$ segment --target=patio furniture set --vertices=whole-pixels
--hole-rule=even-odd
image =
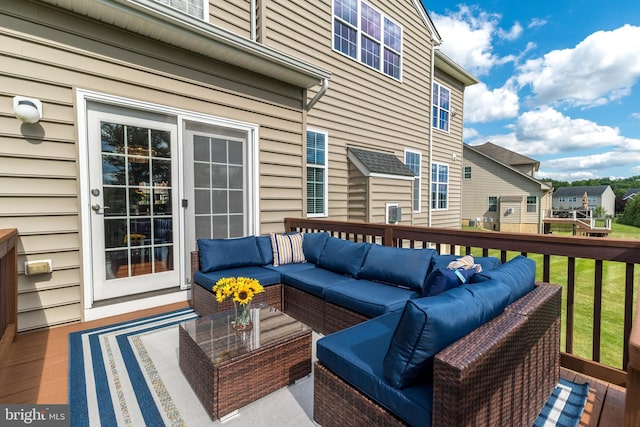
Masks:
[[[304,367],[273,379],[278,388],[310,373],[311,343],[309,327],[324,336],[317,341],[317,360],[314,366],[314,420],[322,426],[343,425],[346,418],[360,425],[531,425],[559,380],[560,286],[535,282],[535,262],[520,255],[504,263],[493,257],[476,258],[442,255],[431,249],[398,248],[340,239],[322,232],[277,234],[231,239],[199,240],[198,251],[192,253],[192,306],[201,317],[202,339],[198,340],[195,323],[180,330],[180,358],[186,375],[206,408],[215,419],[234,409],[226,405],[221,378],[233,378],[236,373],[215,370],[226,363],[242,365],[242,356],[272,364],[273,352],[280,351],[275,359],[287,359],[289,350],[270,349],[269,343],[219,360],[220,352],[205,351],[213,342],[228,339],[225,331],[212,333],[215,328],[229,328],[224,312],[233,308],[231,301],[218,303],[211,289],[221,277],[256,277],[266,290],[255,295],[254,303],[262,302],[284,312],[294,325],[294,333],[276,338],[277,347],[288,347],[290,341],[302,340],[305,350],[290,350],[297,355],[285,364]],[[188,353],[200,355],[187,363]],[[271,369],[262,365],[262,372]]]

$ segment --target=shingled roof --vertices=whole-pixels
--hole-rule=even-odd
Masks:
[[[535,164],[535,170],[538,171],[540,163],[535,160],[507,149],[494,144],[490,142],[479,145],[474,145],[473,148],[478,151],[504,164],[512,166]]]
[[[401,161],[397,157],[392,154],[349,147],[348,149],[350,154],[366,169],[366,171],[362,171],[366,175],[373,174],[377,174],[401,176],[413,177],[415,176],[414,172],[410,169]]]
[[[553,196],[554,198],[561,197],[572,197],[570,196],[582,197],[586,191],[588,196],[601,196],[610,185],[600,185],[598,186],[572,186],[560,187],[554,190]]]

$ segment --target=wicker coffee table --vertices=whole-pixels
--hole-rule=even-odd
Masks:
[[[243,406],[311,374],[311,352],[312,340],[310,327],[265,304],[251,309],[253,328],[248,331],[236,331],[231,323],[235,316],[234,311],[224,312],[184,322],[179,326],[179,360],[180,368],[203,405],[213,420],[230,415]]]

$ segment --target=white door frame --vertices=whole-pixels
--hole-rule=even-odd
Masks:
[[[188,297],[187,292],[188,285],[186,279],[190,272],[190,264],[186,261],[190,248],[185,247],[185,224],[184,209],[181,209],[178,216],[180,236],[176,237],[180,239],[181,254],[176,254],[176,266],[180,273],[180,285],[182,292],[132,301],[99,308],[93,306],[93,283],[91,262],[93,250],[91,240],[91,204],[89,183],[87,178],[89,174],[88,131],[87,104],[93,102],[113,105],[119,107],[177,117],[178,128],[178,149],[177,158],[179,174],[176,184],[180,200],[185,198],[183,182],[184,170],[183,145],[184,121],[192,121],[238,129],[248,132],[249,167],[254,171],[250,190],[253,195],[253,206],[249,208],[250,221],[249,232],[254,235],[259,229],[259,138],[258,125],[250,123],[237,121],[172,107],[77,88],[76,93],[79,169],[79,207],[81,235],[81,251],[80,255],[82,267],[83,317],[85,321],[184,300]]]

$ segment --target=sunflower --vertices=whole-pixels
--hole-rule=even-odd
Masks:
[[[212,289],[216,296],[217,302],[222,302],[231,296],[235,302],[245,305],[249,303],[255,294],[263,292],[264,289],[257,279],[243,277],[239,277],[235,278],[223,278],[217,281],[215,286]]]

